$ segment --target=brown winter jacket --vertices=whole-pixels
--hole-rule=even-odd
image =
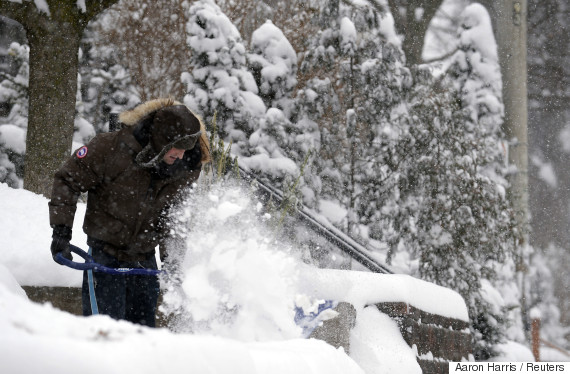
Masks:
[[[81,192],[88,192],[87,207],[83,228],[88,237],[89,246],[100,245],[104,251],[120,260],[133,261],[143,260],[154,254],[156,246],[160,244],[161,256],[168,232],[166,218],[169,208],[173,205],[183,189],[198,179],[201,169],[201,162],[192,169],[183,163],[186,159],[178,160],[166,175],[161,175],[153,168],[143,167],[137,156],[142,153],[143,147],[134,134],[140,121],[152,114],[157,109],[178,104],[168,100],[156,100],[142,105],[129,112],[122,113],[119,119],[125,125],[123,129],[110,133],[99,134],[84,147],[80,148],[55,174],[52,196],[49,206],[51,226],[62,225],[72,227],[78,199]],[[204,127],[200,120],[201,135],[196,146],[200,146],[202,163],[209,161],[209,147]],[[143,148],[148,152],[150,146]]]

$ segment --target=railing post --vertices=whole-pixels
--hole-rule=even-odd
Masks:
[[[540,318],[534,317],[533,319],[532,317],[531,329],[532,351],[534,357],[536,362],[540,362],[540,353],[539,349],[540,341]]]

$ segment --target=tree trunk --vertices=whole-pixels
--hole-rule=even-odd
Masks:
[[[511,0],[493,1],[487,0],[482,2],[488,9],[492,19],[494,32],[496,38],[503,85],[503,100],[505,108],[505,116],[503,126],[507,139],[511,143],[509,147],[509,164],[516,166],[516,171],[510,175],[510,197],[517,212],[519,228],[527,230],[528,226],[528,148],[527,125],[528,118],[527,99],[527,0]],[[521,243],[521,246],[525,245],[528,239],[525,234],[525,243]]]
[[[29,108],[24,179],[24,188],[47,197],[51,196],[53,174],[70,154],[74,127],[75,97],[77,90],[78,58],[79,47],[84,28],[91,19],[119,0],[101,0],[84,2],[82,7],[75,1],[48,0],[42,5],[47,5],[47,11],[38,9],[36,2],[27,1],[19,2],[0,0],[0,14],[21,23],[25,29],[30,46],[29,99]]]
[[[528,148],[527,125],[528,116],[527,107],[527,0],[485,0],[480,2],[488,9],[491,16],[495,36],[497,43],[503,86],[503,98],[505,113],[503,128],[509,144],[508,163],[516,167],[516,171],[512,172],[509,177],[510,186],[508,195],[515,209],[518,229],[523,231],[522,243],[517,243],[518,258],[517,269],[519,276],[519,285],[521,292],[521,312],[524,325],[528,330],[529,322],[525,288],[527,267],[526,249],[528,242],[529,214],[528,183]]]
[[[77,88],[78,54],[81,33],[74,27],[66,23],[50,24],[45,25],[45,30],[28,33],[28,38],[30,45],[30,67],[28,128],[26,142],[26,156],[24,182],[24,188],[50,198],[54,173],[69,156],[74,129],[75,99]],[[57,26],[58,32],[49,32]]]
[[[423,63],[422,55],[425,38],[430,22],[442,4],[443,0],[409,0],[405,1],[397,0],[388,0],[389,7],[394,19],[396,29],[399,34],[404,36],[402,48],[406,56],[407,65],[414,65]]]

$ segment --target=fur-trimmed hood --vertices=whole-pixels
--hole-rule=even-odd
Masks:
[[[204,123],[202,119],[188,108],[181,103],[170,98],[160,98],[145,102],[132,109],[119,114],[118,121],[124,126],[137,126],[143,121],[148,121],[155,116],[156,113],[165,108],[172,107],[183,106],[192,114],[199,123],[200,134],[198,141],[200,147],[202,164],[211,162],[210,147]],[[162,149],[154,149],[154,155],[153,160],[162,158],[162,154],[168,150],[165,146],[169,145],[171,148],[174,143],[168,144],[164,139],[154,139],[155,141],[148,144],[143,152],[151,152],[151,144],[156,148],[166,148]],[[152,125],[157,124],[155,120]],[[155,137],[158,138],[157,134]]]

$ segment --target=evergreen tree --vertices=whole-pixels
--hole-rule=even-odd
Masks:
[[[2,73],[2,80],[0,83],[0,100],[5,106],[10,108],[8,115],[0,119],[2,124],[13,124],[24,129],[27,124],[27,117],[28,103],[26,98],[29,78],[29,46],[13,42],[8,49],[8,55],[12,60],[11,65],[18,67],[14,76],[7,73]]]
[[[93,30],[101,29],[101,24],[107,23],[107,14],[103,15],[87,28],[83,36],[79,68],[81,79],[80,83],[81,97],[83,108],[82,112],[85,119],[93,124],[96,132],[105,132],[109,130],[108,126],[109,114],[118,112],[135,106],[140,100],[128,69],[119,63],[118,50],[111,44],[106,44],[99,34]]]
[[[245,166],[253,171],[263,179],[267,179],[273,187],[284,190],[284,180],[297,175],[299,171],[297,164],[289,156],[287,150],[290,135],[293,128],[291,123],[280,109],[274,108],[269,108],[265,115],[259,121],[259,127],[252,134],[248,140],[248,144],[250,156],[240,158],[240,165]]]
[[[459,41],[458,50],[450,59],[451,63],[447,70],[446,76],[454,86],[459,95],[461,109],[463,110],[466,123],[470,126],[480,126],[484,137],[488,142],[486,152],[482,154],[491,169],[485,171],[498,182],[506,186],[505,176],[506,172],[504,156],[501,151],[500,143],[504,138],[501,128],[503,122],[504,108],[502,101],[502,84],[496,44],[495,45],[490,18],[485,8],[479,4],[471,4],[464,10],[458,36]]]
[[[373,165],[373,174],[381,183],[376,183],[376,188],[366,189],[377,197],[376,205],[362,214],[370,219],[372,235],[386,242],[389,248],[387,261],[390,263],[396,249],[403,248],[418,260],[418,269],[413,271],[421,278],[458,291],[464,298],[468,306],[476,359],[486,359],[495,354],[495,345],[504,341],[508,322],[507,309],[519,306],[514,303],[497,305],[489,296],[498,288],[517,285],[512,281],[514,277],[513,254],[522,234],[516,227],[513,210],[506,196],[505,165],[500,153],[502,110],[496,53],[489,44],[484,32],[490,32],[490,21],[477,17],[483,13],[475,9],[468,9],[460,33],[460,49],[451,59],[446,73],[435,77],[429,67],[418,67],[413,70],[413,86],[406,93],[401,105],[391,112],[391,120],[380,127],[375,138],[375,146],[381,159]],[[503,275],[499,276],[497,270],[507,272],[511,279],[507,281]]]
[[[375,134],[384,122],[389,121],[391,109],[395,107],[402,96],[402,89],[406,83],[407,70],[403,66],[403,55],[396,53],[398,48],[390,44],[380,31],[381,13],[369,4],[349,5],[332,0],[324,3],[319,22],[323,28],[314,38],[301,66],[301,75],[310,76],[302,90],[298,91],[299,118],[304,116],[319,124],[321,135],[319,156],[316,168],[322,182],[321,198],[335,201],[347,208],[348,214],[343,228],[351,235],[358,235],[357,224],[370,222],[362,217],[364,206],[370,206],[373,196],[364,193],[369,182],[376,183],[372,167],[378,159],[377,149],[374,145]]]
[[[209,124],[215,115],[217,124],[226,143],[232,142],[232,153],[241,156],[249,156],[248,138],[257,128],[259,119],[265,114],[266,108],[258,93],[258,89],[252,74],[247,70],[246,51],[239,33],[236,28],[216,4],[210,0],[200,0],[187,5],[187,40],[191,53],[189,72],[183,74],[182,78],[187,87],[187,93],[184,99],[185,104],[204,117]]]
[[[12,59],[12,64],[18,67],[14,76],[7,73],[1,73],[0,90],[0,102],[7,111],[5,116],[0,117],[0,182],[5,183],[12,187],[22,188],[23,173],[24,169],[25,140],[27,125],[28,102],[27,97],[29,74],[29,47],[15,42],[9,46],[8,54]]]
[[[290,107],[290,99],[297,83],[296,75],[297,73],[297,56],[295,51],[281,30],[274,25],[271,21],[268,21],[253,32],[250,45],[251,52],[248,56],[249,68],[252,72],[259,89],[259,94],[268,108],[272,107],[285,110]]]
[[[483,125],[468,122],[453,88],[443,85],[429,85],[421,81],[419,72],[417,82],[408,100],[408,113],[400,118],[397,126],[398,136],[390,142],[386,141],[384,150],[390,169],[386,170],[384,188],[380,196],[384,201],[384,208],[379,212],[378,223],[383,223],[378,232],[383,232],[392,249],[403,247],[419,260],[418,275],[423,279],[455,290],[463,296],[467,304],[472,325],[471,330],[475,344],[476,359],[486,359],[494,354],[494,346],[504,339],[507,320],[503,310],[498,309],[486,299],[483,284],[487,282],[493,285],[497,275],[497,266],[510,260],[520,234],[515,228],[514,214],[505,195],[505,187],[484,173],[489,169],[488,147],[492,142]],[[431,80],[429,72],[423,72],[423,78]]]
[[[316,130],[291,122],[291,115],[294,103],[292,99],[293,91],[297,83],[296,77],[297,69],[297,54],[281,30],[269,21],[253,32],[251,44],[252,52],[248,55],[249,65],[258,86],[261,97],[269,108],[260,122],[259,128],[250,136],[249,143],[253,157],[244,159],[240,163],[260,172],[261,178],[267,178],[273,186],[283,191],[288,190],[291,183],[300,174],[300,167],[304,162],[309,153],[314,151],[318,140]],[[306,201],[311,202],[311,195]]]
[[[482,145],[479,154],[481,168],[480,172],[497,184],[498,188],[508,188],[506,156],[501,145],[507,143],[501,128],[504,112],[500,69],[496,45],[494,40],[490,18],[485,8],[479,4],[471,4],[465,8],[462,14],[458,35],[458,50],[451,58],[452,63],[447,70],[446,77],[455,88],[466,126],[479,127],[479,133],[474,140]],[[499,292],[514,295],[510,300],[505,300],[503,307],[510,311],[505,324],[511,325],[511,331],[515,332],[514,337],[518,336],[519,341],[524,341],[524,327],[521,318],[521,302],[522,296],[518,288],[516,272],[517,264],[521,261],[516,257],[502,263],[497,279],[489,282],[488,286],[502,291],[509,290],[509,292]],[[520,228],[515,228],[512,237],[516,241],[522,234]]]

